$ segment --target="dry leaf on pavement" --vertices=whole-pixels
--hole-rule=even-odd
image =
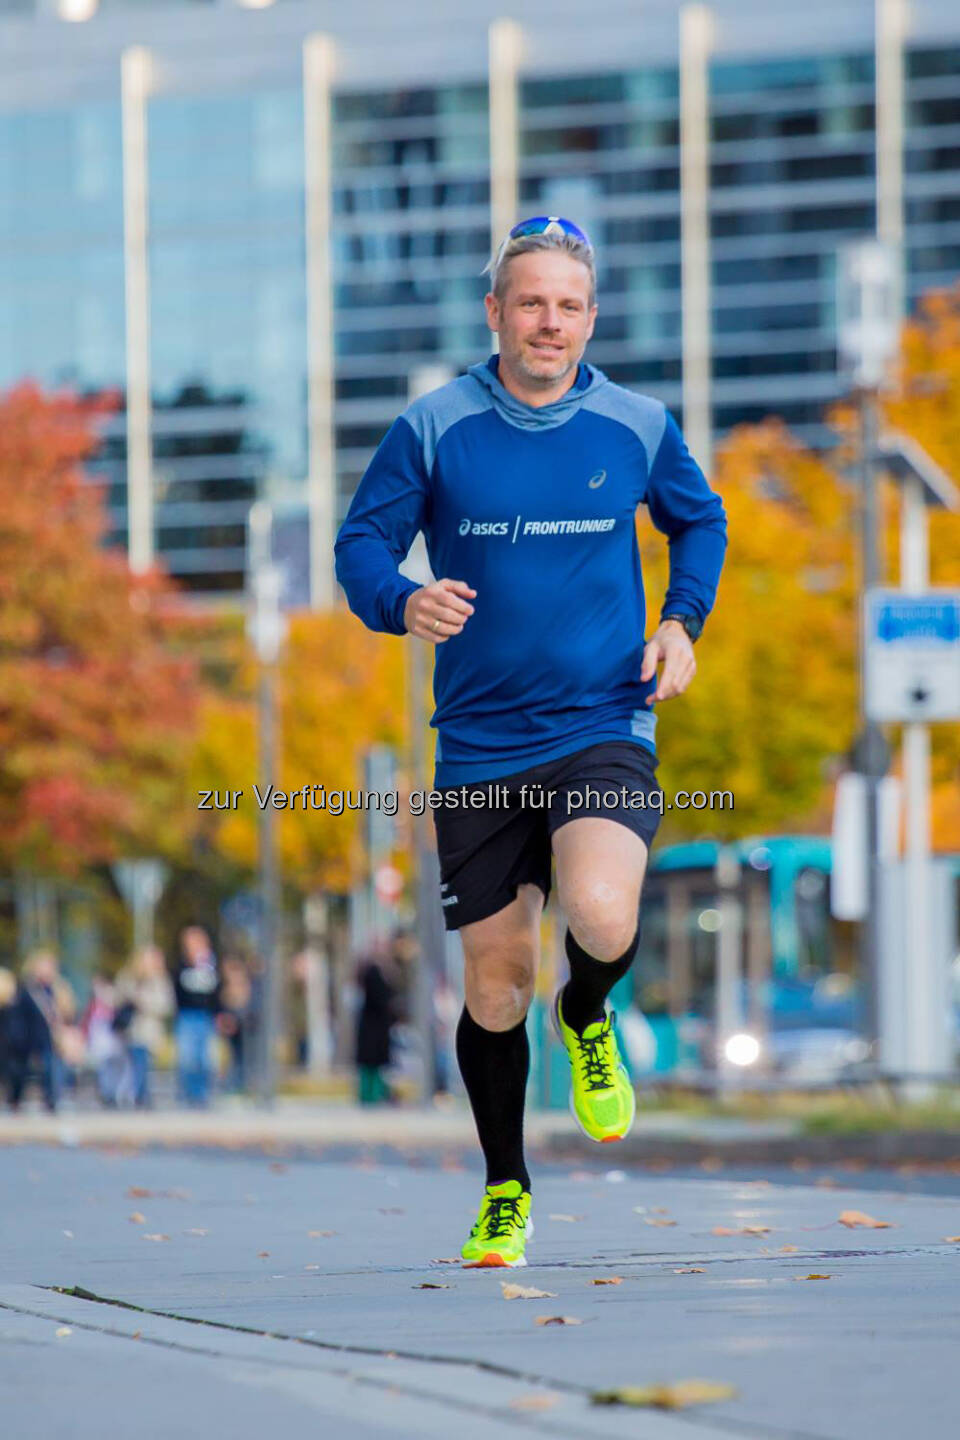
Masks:
[[[825,1280],[833,1277],[829,1274],[812,1273],[805,1276],[794,1276],[793,1279],[798,1281],[807,1280]]]
[[[307,1232],[308,1238],[329,1238],[335,1236],[338,1232],[331,1230],[311,1230]]]
[[[444,1283],[430,1282],[422,1282],[412,1287],[413,1288],[423,1290],[442,1290],[451,1288],[448,1284]]]
[[[839,1216],[839,1223],[849,1228],[892,1228],[891,1222],[881,1221],[863,1212],[852,1210],[846,1210]]]
[[[672,1219],[656,1218],[646,1218],[644,1222],[651,1226],[664,1228],[676,1226],[678,1222]]]
[[[549,1409],[556,1405],[557,1397],[545,1394],[531,1394],[514,1398],[510,1403],[510,1408],[520,1411],[540,1411]]]
[[[799,1246],[792,1244],[786,1244],[778,1248],[778,1253],[799,1253]]]
[[[705,1267],[686,1267],[675,1269],[673,1273],[680,1274],[705,1273]]]
[[[550,1292],[533,1287],[527,1287],[514,1283],[500,1282],[504,1300],[544,1298],[557,1298],[557,1292]]]
[[[154,1194],[153,1190],[140,1186],[130,1186],[126,1192],[127,1198],[152,1198]]]
[[[72,1333],[72,1328],[65,1326],[60,1326],[55,1332],[56,1337],[60,1338],[68,1336]]]
[[[429,1263],[438,1265],[457,1264],[461,1263],[461,1256],[455,1256],[453,1257],[440,1257],[431,1260]]]
[[[736,1228],[721,1226],[713,1227],[711,1234],[722,1236],[731,1236],[736,1235],[757,1236],[771,1233],[771,1227],[760,1225],[748,1225]]]
[[[146,1223],[146,1218],[140,1211],[134,1211],[129,1217],[129,1222],[137,1225]]]
[[[258,1258],[269,1258],[270,1252],[265,1251],[261,1251],[257,1253]]]
[[[162,1233],[146,1233],[142,1238],[147,1241],[156,1242],[165,1242],[170,1240],[170,1236]]]
[[[621,1404],[672,1410],[734,1398],[737,1393],[735,1387],[727,1384],[695,1380],[641,1387],[621,1387],[613,1390],[592,1392],[591,1403],[607,1405]]]
[[[583,1323],[581,1319],[570,1316],[558,1315],[556,1316],[537,1316],[535,1322],[538,1326],[556,1325],[571,1326],[577,1326]]]
[[[944,1237],[945,1243],[960,1243],[960,1235],[956,1235],[954,1236]]]
[[[593,1278],[590,1283],[595,1286],[618,1285],[623,1283],[622,1277],[616,1276],[610,1277]]]

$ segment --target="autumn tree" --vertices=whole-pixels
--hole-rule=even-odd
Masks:
[[[371,744],[384,743],[402,747],[404,736],[404,641],[368,631],[345,610],[293,617],[279,673],[280,741],[278,771],[271,779],[278,789],[292,791],[306,784],[322,786],[327,793],[363,787],[362,755]],[[207,845],[242,869],[256,864],[258,808],[253,786],[258,779],[254,660],[239,628],[232,639],[233,675],[227,687],[203,701],[200,735],[191,760],[192,790],[244,791],[235,810],[199,813],[196,824]],[[361,817],[355,810],[334,815],[329,808],[278,811],[276,819],[284,878],[304,891],[320,888],[349,890],[362,860]]]
[[[848,747],[856,727],[856,689],[853,551],[853,497],[823,460],[794,439],[779,420],[736,429],[718,455],[714,481],[727,510],[730,541],[718,599],[696,652],[698,672],[685,695],[658,707],[658,745],[664,757],[659,776],[668,796],[674,789],[732,790],[735,809],[666,812],[663,838],[726,837],[817,825],[828,763]],[[642,524],[641,543],[649,615],[656,617],[667,584],[668,552],[663,537]]]
[[[28,384],[0,397],[0,866],[64,876],[123,854],[162,852],[177,848],[185,761],[194,720],[196,681],[194,664],[178,648],[168,610],[172,588],[158,573],[131,576],[124,554],[103,546],[108,521],[101,490],[84,475],[83,465],[96,445],[95,421],[104,408],[63,395],[47,396]]]

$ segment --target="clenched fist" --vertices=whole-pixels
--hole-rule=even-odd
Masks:
[[[404,623],[408,633],[437,644],[461,633],[467,620],[475,611],[468,598],[475,598],[477,592],[460,580],[442,579],[411,593],[404,608]]]

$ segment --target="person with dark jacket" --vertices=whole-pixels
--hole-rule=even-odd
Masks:
[[[180,1097],[190,1105],[205,1106],[209,1100],[213,1069],[212,1046],[221,1005],[221,980],[219,967],[207,932],[203,927],[190,925],[181,931],[179,963],[174,978],[177,1013],[175,1033],[177,1049]]]
[[[12,1001],[7,1007],[3,1025],[6,1056],[6,1074],[9,1103],[12,1109],[19,1109],[32,1068],[39,1077],[46,1107],[51,1112],[55,1111],[58,1097],[57,1062],[54,1047],[56,1008],[54,987],[57,976],[55,958],[47,952],[38,952],[26,962]]]
[[[361,1104],[376,1104],[390,1099],[390,1090],[382,1072],[390,1064],[391,1030],[394,1020],[394,990],[386,973],[386,968],[377,956],[369,956],[361,966],[358,981],[361,997],[357,1026],[356,1060],[358,1071],[358,1097]]]

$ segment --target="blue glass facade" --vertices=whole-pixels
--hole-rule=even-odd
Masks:
[[[157,550],[191,590],[232,593],[242,586],[244,516],[257,493],[304,501],[308,468],[303,113],[298,36],[286,29],[286,59],[247,47],[225,82],[242,17],[223,12],[217,22],[224,57],[158,87],[148,103],[149,253]],[[717,431],[776,411],[814,443],[823,437],[823,410],[841,393],[835,370],[834,281],[836,247],[875,228],[874,67],[870,24],[857,43],[813,55],[801,42],[765,58],[719,53],[710,69],[713,403]],[[462,369],[489,349],[481,301],[489,242],[487,86],[480,52],[475,73],[437,81],[443,70],[378,60],[376,79],[337,81],[333,118],[337,487],[341,514],[376,443],[404,401],[411,369],[434,360]],[[634,63],[643,46],[617,44],[613,28],[607,54],[574,71],[527,67],[520,94],[520,210],[573,213],[599,245],[601,309],[590,357],[620,382],[655,393],[681,413],[679,82],[675,48]],[[26,376],[87,389],[124,386],[124,292],[119,79],[114,56],[111,82],[74,97],[41,82],[24,102],[0,98],[0,387]],[[909,298],[960,274],[960,22],[950,35],[911,42],[907,57],[906,221]],[[118,541],[125,533],[123,411],[109,424],[100,469],[110,484]],[[257,20],[269,38],[284,8]],[[158,11],[150,41],[161,50]]]

